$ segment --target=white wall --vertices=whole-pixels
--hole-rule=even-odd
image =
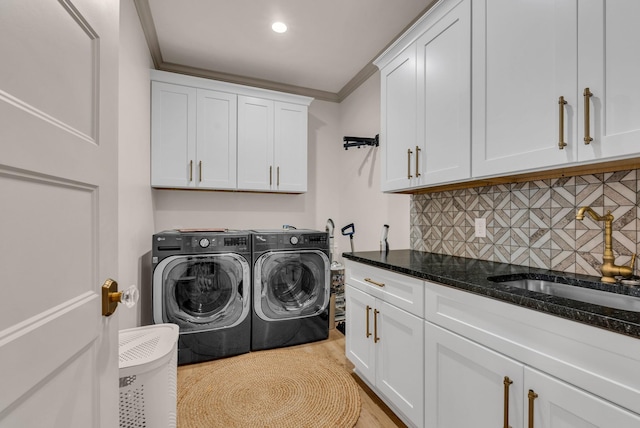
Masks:
[[[118,227],[118,252],[119,270],[117,280],[121,290],[132,284],[137,284],[142,290],[144,298],[148,297],[147,280],[142,265],[150,250],[151,236],[153,232],[153,209],[149,185],[150,167],[149,163],[150,155],[150,95],[149,70],[153,65],[135,7],[132,0],[122,0],[120,7],[120,41],[119,147],[118,162],[119,168]],[[116,313],[119,318],[120,329],[135,327],[141,324],[141,310],[143,306],[142,302],[130,310],[121,304]]]
[[[350,250],[349,238],[342,236],[339,229],[352,222],[355,226],[354,243],[355,251],[379,250],[379,243],[383,224],[389,224],[389,244],[391,249],[409,249],[410,195],[383,194],[380,190],[380,180],[381,172],[379,154],[379,148],[364,146],[359,149],[355,148],[344,149],[337,155],[340,166],[340,216],[336,225],[337,231],[335,240],[339,247],[339,254]],[[343,136],[373,137],[380,132],[380,76],[377,72],[340,104],[340,126]]]
[[[279,228],[286,223],[301,228],[324,230],[328,218],[333,218],[336,227],[335,236],[339,254],[350,249],[348,238],[341,235],[340,228],[351,222],[355,223],[356,231],[354,239],[356,251],[378,250],[381,228],[385,223],[390,225],[389,241],[392,249],[409,248],[409,195],[385,195],[379,191],[380,171],[378,149],[369,147],[344,151],[342,138],[346,135],[373,136],[380,130],[380,100],[379,73],[372,77],[340,104],[314,100],[309,109],[308,192],[296,195],[151,189],[149,184],[150,134],[150,107],[149,70],[153,66],[132,0],[121,0],[121,24],[119,166],[119,282],[122,288],[132,283],[138,284],[141,290],[141,303],[133,310],[122,307],[117,311],[122,329],[150,322],[150,254],[152,233],[178,227],[223,227],[235,229],[260,228]]]

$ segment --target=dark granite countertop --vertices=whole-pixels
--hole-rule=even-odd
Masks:
[[[409,250],[394,250],[385,255],[378,251],[343,253],[344,258],[350,260],[423,279],[535,310],[640,339],[640,312],[631,312],[577,301],[527,290],[491,281],[486,278],[501,275],[513,275],[514,279],[523,274],[542,279],[551,279],[558,278],[567,284],[633,296],[640,297],[640,287],[615,284],[607,284],[600,282],[598,277],[589,276],[466,258]]]

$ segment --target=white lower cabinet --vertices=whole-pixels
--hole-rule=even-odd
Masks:
[[[503,355],[425,321],[425,426],[434,428],[475,427],[501,427],[506,419],[512,428],[522,427],[521,417],[523,406],[523,398],[521,392],[523,388],[523,365]]]
[[[356,373],[410,426],[423,427],[424,403],[423,385],[422,380],[424,376],[423,349],[423,319],[383,300],[357,288],[347,282],[345,289],[346,309],[346,356],[354,364]],[[392,286],[385,281],[385,286]]]
[[[609,402],[467,339],[425,321],[425,426],[437,428],[472,427],[582,428],[603,427],[629,428],[640,426],[640,417]]]
[[[525,419],[528,427],[545,428],[589,428],[596,427],[635,428],[640,427],[640,415],[632,413],[596,396],[537,370],[525,366],[524,371],[524,386],[528,401]]]
[[[515,306],[426,282],[425,324],[425,427],[438,428],[478,427],[545,428],[625,428],[640,427],[640,416],[637,412],[638,380],[638,340]]]

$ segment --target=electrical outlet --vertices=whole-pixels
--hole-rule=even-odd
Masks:
[[[483,238],[486,237],[486,219],[484,218],[476,218],[475,221],[475,237]]]

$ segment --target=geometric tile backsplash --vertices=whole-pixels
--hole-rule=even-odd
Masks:
[[[488,186],[415,195],[411,195],[410,240],[412,249],[436,253],[598,276],[604,249],[604,223],[595,221],[587,214],[582,221],[575,219],[578,208],[588,205],[601,215],[611,210],[613,217],[613,251],[618,265],[629,264],[632,253],[638,253],[640,237],[639,206],[640,170],[621,171]],[[475,237],[475,218],[484,218],[486,222],[486,238]]]

